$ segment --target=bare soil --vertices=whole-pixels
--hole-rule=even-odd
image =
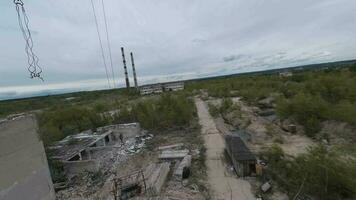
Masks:
[[[241,121],[248,121],[244,128],[251,134],[251,140],[247,145],[256,153],[262,152],[267,149],[271,146],[276,143],[280,146],[287,155],[292,156],[296,156],[303,153],[306,153],[307,149],[316,144],[313,140],[301,133],[292,134],[283,130],[280,126],[263,117],[258,115],[256,112],[258,108],[248,105],[240,100],[240,98],[232,98],[233,102],[239,106],[241,110]],[[235,116],[229,116],[233,118]],[[228,120],[233,121],[234,119]]]

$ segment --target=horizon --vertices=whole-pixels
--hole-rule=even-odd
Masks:
[[[134,52],[139,85],[157,82],[192,79],[267,70],[312,64],[355,59],[356,45],[353,34],[356,30],[356,24],[352,19],[356,18],[356,12],[352,12],[356,2],[350,0],[311,2],[305,0],[296,2],[279,0],[271,2],[224,0],[223,2],[207,1],[203,3],[187,1],[157,1],[153,3],[149,1],[125,0],[119,1],[110,0],[105,1],[112,52],[115,81],[109,80],[116,88],[124,86],[124,76],[120,48],[125,47],[127,66],[132,83],[132,71],[128,53]],[[5,17],[0,18],[0,38],[6,49],[0,50],[0,100],[76,92],[109,89],[106,77],[90,3],[85,4],[81,2],[65,0],[60,2],[35,0],[24,2],[30,22],[30,29],[33,34],[34,49],[40,60],[45,82],[35,79],[30,79],[27,69],[23,38],[19,29],[13,2],[0,2],[0,9]],[[103,12],[101,13],[99,1],[94,1],[98,18],[99,28],[103,42],[106,61],[109,64],[109,57],[104,30]]]
[[[215,76],[210,76],[194,78],[189,79],[171,80],[166,79],[166,81],[155,82],[151,82],[149,81],[144,84],[139,84],[139,88],[141,86],[159,83],[165,83],[179,81],[189,82],[190,81],[200,81],[210,79],[221,78],[233,76],[245,75],[250,74],[254,75],[258,73],[264,72],[275,71],[292,70],[297,68],[304,67],[303,71],[304,70],[309,70],[308,66],[309,67],[316,65],[325,65],[337,63],[352,62],[356,62],[356,59],[352,59],[350,60],[346,60],[330,62],[320,63],[315,63],[303,65],[292,66],[272,69],[263,70],[246,72],[236,73],[230,74],[226,74]],[[92,92],[110,90],[115,90],[124,89],[127,87],[123,84],[116,88],[100,88],[84,89],[80,89],[76,90],[72,88],[67,90],[63,89],[49,91],[45,91],[36,93],[29,93],[27,97],[27,95],[20,96],[16,98],[2,99],[2,97],[0,94],[0,101],[5,101],[20,100],[27,99],[44,97],[61,95],[72,94],[83,92]]]

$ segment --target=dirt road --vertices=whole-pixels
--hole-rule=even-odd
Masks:
[[[255,200],[254,196],[251,191],[251,187],[248,181],[236,177],[227,172],[226,166],[223,162],[223,155],[225,144],[223,138],[217,129],[215,124],[209,112],[206,104],[200,99],[196,97],[195,102],[199,118],[199,123],[200,123],[206,149],[206,160],[208,179],[209,184],[211,188],[212,194],[212,199],[220,200],[224,199],[235,200]]]

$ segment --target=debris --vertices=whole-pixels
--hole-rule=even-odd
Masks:
[[[199,190],[199,189],[198,185],[194,184],[191,184],[190,186],[191,190],[195,191],[196,192],[200,191]]]
[[[275,115],[276,113],[274,109],[265,109],[260,111],[257,113],[261,116],[267,117],[268,116]]]
[[[145,141],[153,138],[153,135],[151,134],[146,134],[141,136],[137,136],[134,138],[134,142],[130,141],[126,141],[126,145],[127,143],[129,146],[126,151],[127,153],[132,154],[141,152],[142,148],[146,147],[145,146]]]
[[[168,150],[162,151],[160,155],[159,154],[159,159],[181,159],[188,155],[189,151],[188,149],[183,149],[185,150]]]
[[[184,144],[183,143],[179,143],[177,144],[169,145],[165,146],[161,146],[157,149],[159,150],[163,150],[174,149],[182,147]]]
[[[262,108],[273,108],[274,106],[274,104],[273,104],[275,100],[275,98],[271,96],[266,98],[265,98],[259,101],[258,102],[258,106]]]
[[[54,183],[54,187],[55,191],[57,191],[67,188],[68,186],[67,182],[57,182],[59,183]]]
[[[289,124],[291,125],[287,125],[289,126],[287,127],[289,132],[294,133],[298,132],[297,131],[296,125],[292,124]]]
[[[183,179],[188,178],[190,174],[190,169],[192,156],[190,155],[186,155],[183,159],[179,164],[177,169],[175,170],[174,175],[176,177],[180,180]]]
[[[112,179],[113,183],[112,192],[116,200],[119,196],[121,200],[122,199],[129,199],[136,196],[140,195],[142,193],[142,189],[144,188],[146,192],[146,182],[144,174],[142,170],[138,170],[130,173],[123,176],[115,177]]]
[[[158,195],[160,193],[161,189],[165,182],[167,178],[168,174],[170,170],[170,164],[169,162],[166,162],[162,163],[156,164],[154,169],[151,174],[147,179],[147,195],[152,196]]]
[[[264,193],[270,190],[271,188],[271,184],[268,182],[264,183],[261,187],[261,189]]]

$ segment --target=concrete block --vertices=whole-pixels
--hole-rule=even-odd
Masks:
[[[190,155],[188,155],[183,158],[183,159],[179,164],[177,168],[174,172],[174,176],[180,180],[183,179],[183,172],[186,170],[190,170],[192,156]]]
[[[183,150],[166,150],[160,153],[162,154],[159,155],[159,159],[183,159],[187,154],[188,156],[189,150],[185,149]]]
[[[176,144],[164,146],[161,146],[157,149],[162,150],[167,150],[171,149],[178,148],[182,147],[184,144],[183,143],[180,143]]]
[[[167,178],[168,174],[170,170],[170,163],[168,162],[164,162],[166,163],[161,163],[157,164],[150,177],[147,178],[147,182],[146,183],[148,187],[147,188],[147,195],[150,196],[155,196],[159,194]]]

